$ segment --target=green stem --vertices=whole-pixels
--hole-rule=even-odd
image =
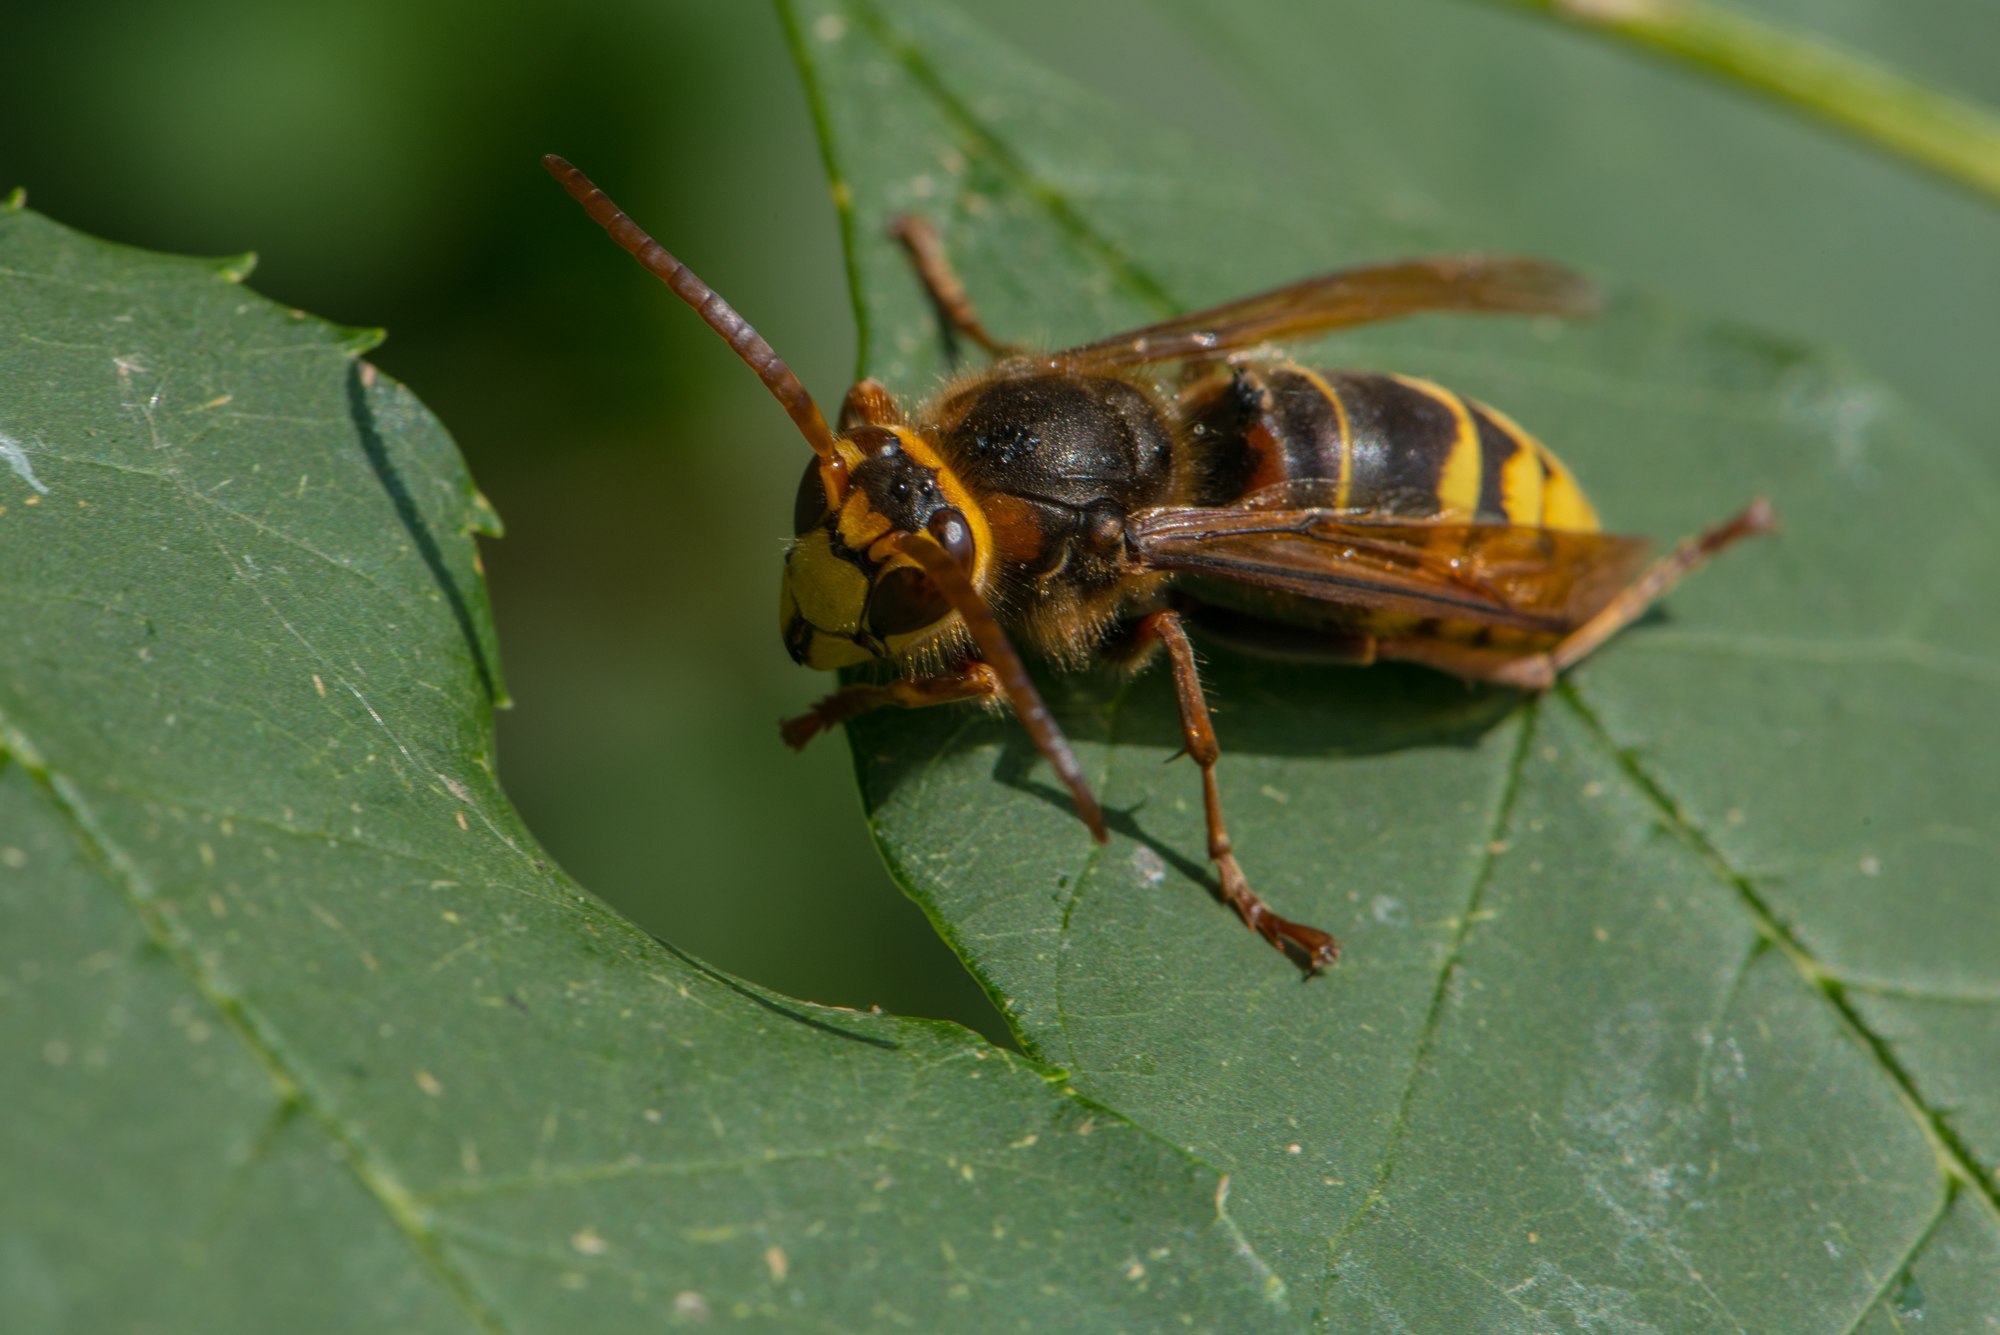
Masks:
[[[1915,162],[1956,183],[2000,200],[2000,117],[1977,103],[1928,88],[1888,67],[1812,37],[1788,31],[1699,0],[1490,0],[1629,41],[1662,55],[1678,58],[1730,83],[1745,86],[1847,130],[1898,157]]]

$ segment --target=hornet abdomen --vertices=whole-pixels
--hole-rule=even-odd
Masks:
[[[1333,509],[1397,518],[1444,519],[1596,532],[1599,518],[1568,469],[1549,449],[1502,413],[1420,378],[1364,372],[1321,370],[1280,363],[1242,366],[1191,385],[1181,397],[1189,428],[1205,461],[1200,504],[1230,505],[1284,483],[1308,484],[1316,502]]]

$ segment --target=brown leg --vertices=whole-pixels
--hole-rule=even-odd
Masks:
[[[1683,578],[1716,553],[1743,538],[1771,532],[1777,525],[1770,503],[1759,497],[1730,519],[1683,541],[1670,553],[1653,564],[1590,619],[1545,652],[1527,653],[1425,640],[1383,641],[1377,648],[1379,658],[1417,662],[1463,678],[1529,690],[1549,690],[1561,675],[1643,614]]]
[[[869,378],[857,382],[847,391],[839,416],[839,431],[846,433],[859,426],[889,426],[904,423],[903,415],[886,388],[879,381]]]
[[[1215,769],[1219,752],[1202,691],[1194,653],[1179,616],[1170,610],[1149,614],[1140,624],[1140,636],[1156,636],[1168,650],[1181,713],[1186,751],[1201,768],[1208,830],[1208,852],[1217,869],[1223,898],[1247,925],[1273,946],[1301,959],[1309,975],[1334,964],[1339,956],[1339,942],[1328,933],[1279,917],[1252,891],[1236,861],[1222,815]]]
[[[901,215],[890,223],[890,234],[903,245],[945,327],[947,359],[957,361],[952,334],[964,334],[993,357],[1005,357],[1019,350],[992,337],[979,319],[964,286],[948,262],[933,223],[919,215]]]
[[[851,684],[822,699],[806,714],[784,721],[780,727],[784,742],[794,749],[802,749],[813,737],[860,714],[883,707],[917,708],[971,699],[986,699],[1000,693],[1000,681],[991,668],[978,660],[965,665],[959,672],[942,676],[898,681],[885,685]]]
[[[1030,737],[1072,795],[1078,815],[1098,844],[1107,844],[1109,837],[1102,811],[1067,740],[1051,714],[995,614],[960,563],[935,536],[928,532],[895,538],[901,551],[918,562],[949,600],[985,660],[983,666],[992,675]],[[958,514],[948,509],[939,516]]]

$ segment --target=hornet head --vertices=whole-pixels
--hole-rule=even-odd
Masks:
[[[984,585],[986,544],[978,530],[979,510],[921,435],[905,427],[868,426],[839,439],[835,449],[846,465],[843,495],[831,498],[819,460],[810,461],[800,483],[794,517],[795,538],[787,553],[781,593],[780,624],[785,643],[795,661],[814,668],[829,669],[897,655],[938,635],[956,616],[948,596],[901,546],[904,538],[925,533],[967,572],[974,587]]]
[[[907,428],[870,425],[837,437],[802,383],[764,339],[715,291],[643,231],[573,165],[551,154],[543,165],[622,248],[691,307],[762,380],[814,451],[798,491],[792,545],[787,556],[781,600],[781,624],[788,649],[798,663],[829,669],[897,655],[943,631],[955,615],[951,599],[902,544],[916,540],[934,560],[939,549],[952,560],[940,573],[974,601],[985,581],[987,541],[980,510],[922,437]]]

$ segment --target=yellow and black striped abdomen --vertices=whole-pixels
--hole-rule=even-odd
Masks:
[[[1409,518],[1433,517],[1582,531],[1598,530],[1597,515],[1570,472],[1551,451],[1504,414],[1419,378],[1361,372],[1321,371],[1283,364],[1241,368],[1228,382],[1194,387],[1187,407],[1205,464],[1202,504],[1227,504],[1278,482],[1326,482],[1338,508]]]

